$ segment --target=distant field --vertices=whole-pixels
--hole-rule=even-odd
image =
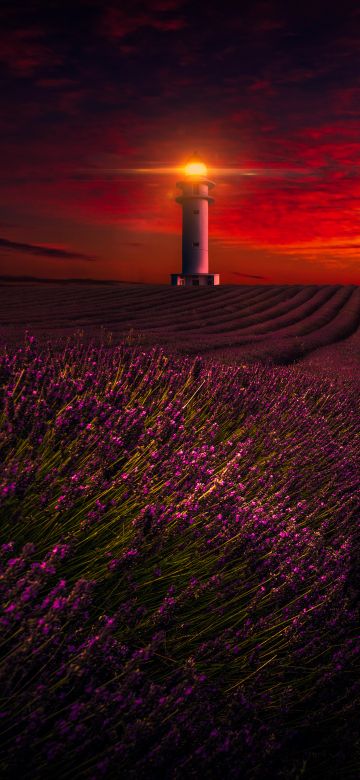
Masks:
[[[306,286],[296,285],[274,286],[221,286],[217,288],[185,289],[151,285],[58,283],[4,283],[0,284],[0,337],[8,343],[18,342],[26,329],[39,336],[68,335],[77,330],[90,337],[98,337],[105,332],[116,342],[131,332],[131,339],[140,344],[160,344],[172,351],[202,355],[228,362],[257,361],[285,365],[300,361],[303,367],[315,371],[334,371],[355,376],[360,370],[360,288],[356,286]]]

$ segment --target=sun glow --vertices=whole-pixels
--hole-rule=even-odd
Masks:
[[[185,174],[188,176],[207,176],[207,167],[204,163],[200,162],[189,162],[185,167]]]

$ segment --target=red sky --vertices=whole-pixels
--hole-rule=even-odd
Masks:
[[[3,99],[0,117],[0,273],[57,277],[89,277],[167,283],[169,273],[181,270],[181,209],[174,201],[179,168],[196,147],[207,163],[210,177],[216,168],[215,204],[210,207],[210,267],[226,283],[360,283],[360,13],[356,3],[313,2],[291,10],[286,2],[244,2],[238,10],[224,13],[224,5],[167,0],[125,3],[34,1],[30,8],[23,2],[4,3],[0,12],[0,76]],[[158,172],[143,174],[134,172],[140,168],[157,168]]]

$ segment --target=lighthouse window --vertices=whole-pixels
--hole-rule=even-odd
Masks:
[[[198,247],[199,246],[199,242],[194,242],[193,240],[193,245],[194,247]]]
[[[197,209],[193,211],[193,214],[199,214],[199,209]]]

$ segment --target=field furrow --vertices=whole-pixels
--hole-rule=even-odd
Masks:
[[[341,287],[339,288],[330,288],[330,298],[327,289],[322,288],[319,292],[319,298],[315,307],[309,302],[309,309],[306,303],[299,307],[298,312],[294,311],[280,319],[279,323],[270,319],[265,323],[263,332],[257,333],[255,325],[244,332],[238,330],[224,334],[216,334],[202,343],[202,349],[206,349],[206,343],[210,349],[216,346],[220,347],[238,346],[268,339],[304,335],[318,329],[332,320],[351,295],[352,287]]]
[[[245,314],[236,322],[217,330],[211,328],[207,329],[207,334],[221,338],[223,333],[230,337],[235,334],[244,335],[248,333],[252,334],[258,332],[266,332],[278,322],[295,322],[297,317],[303,318],[303,308],[306,312],[308,306],[310,312],[318,306],[325,300],[333,294],[333,288],[303,288],[298,292],[289,297],[283,298],[282,296],[278,302],[256,312],[250,306]]]
[[[319,320],[319,327],[308,331],[304,335],[298,334],[293,335],[285,331],[277,337],[268,338],[256,343],[255,339],[241,346],[240,344],[224,347],[219,346],[202,350],[209,355],[219,356],[221,352],[223,358],[235,360],[239,358],[248,360],[253,359],[286,365],[295,361],[299,361],[305,356],[322,347],[334,345],[353,334],[358,333],[360,322],[360,288],[354,288],[347,299],[330,320],[326,322]],[[357,354],[353,361],[360,369],[360,351],[358,342]]]
[[[242,360],[284,364],[304,360],[304,368],[314,366],[317,371],[323,357],[327,367],[334,354],[337,364],[341,363],[342,349],[348,356],[346,364],[360,367],[360,300],[358,287],[333,285],[248,285],[195,288],[174,288],[164,285],[61,283],[4,283],[0,285],[0,343],[18,343],[26,329],[44,340],[50,335],[67,337],[76,332],[84,339],[110,339],[113,343],[125,338],[131,342],[144,345],[161,344],[168,350],[188,354],[204,354],[207,358],[235,362]]]
[[[271,294],[262,296],[261,299],[250,299],[245,306],[240,306],[236,312],[229,313],[223,312],[217,316],[209,307],[209,318],[204,324],[207,333],[220,332],[226,329],[226,327],[234,328],[241,327],[244,320],[246,320],[250,313],[254,316],[258,313],[265,312],[272,308],[278,303],[290,299],[294,297],[299,288],[286,287],[284,288],[278,288]],[[178,330],[190,330],[190,325],[185,325]]]
[[[274,297],[274,292],[269,290],[259,291],[243,291],[232,294],[231,290],[227,290],[222,296],[216,293],[205,296],[202,304],[200,298],[191,301],[190,305],[180,301],[177,306],[169,304],[165,313],[161,310],[157,312],[149,311],[148,317],[138,318],[138,327],[144,326],[152,328],[161,326],[165,321],[173,331],[180,331],[187,328],[186,322],[190,323],[191,327],[207,324],[208,320],[203,318],[218,319],[231,308],[231,318],[240,309],[248,306],[257,304],[261,305]]]

